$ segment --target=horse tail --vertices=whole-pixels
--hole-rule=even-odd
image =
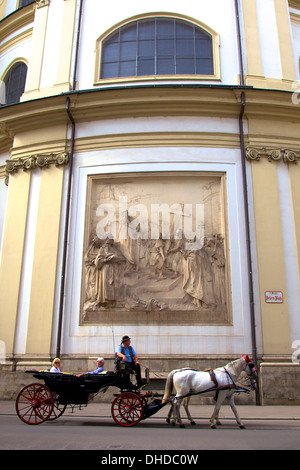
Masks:
[[[164,404],[167,402],[171,395],[173,387],[173,377],[176,371],[177,370],[174,370],[170,372],[167,378],[164,395],[162,400],[162,404]]]

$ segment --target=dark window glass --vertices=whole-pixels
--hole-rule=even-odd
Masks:
[[[35,0],[19,0],[19,8],[21,8],[35,2]]]
[[[4,81],[5,83],[5,88],[6,104],[11,104],[19,102],[22,95],[24,91],[27,72],[27,68],[26,64],[22,62],[18,62],[10,69]]]
[[[182,20],[163,18],[153,18],[148,20],[139,20],[121,28],[113,33],[104,40],[102,44],[101,71],[100,78],[109,78],[130,76],[191,74],[214,75],[212,39],[211,35],[197,26]]]

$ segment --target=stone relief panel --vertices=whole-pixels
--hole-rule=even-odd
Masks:
[[[80,324],[228,324],[231,320],[230,282],[228,256],[228,243],[226,235],[226,208],[225,175],[219,173],[169,174],[119,175],[113,177],[90,176],[88,182],[82,281]]]

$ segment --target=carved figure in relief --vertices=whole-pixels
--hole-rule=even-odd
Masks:
[[[101,246],[101,240],[96,236],[91,236],[91,242],[84,256],[85,270],[85,301],[89,303],[89,306],[92,306],[96,302],[97,296],[97,269],[95,265],[95,259],[99,250]]]
[[[123,275],[126,259],[116,247],[113,239],[107,238],[95,258],[95,265],[97,269],[97,304],[103,305],[120,300],[124,297],[123,286]]]
[[[224,241],[221,235],[215,235],[215,236],[207,240],[207,249],[209,254],[213,272],[214,282],[214,289],[216,301],[217,304],[226,304],[226,291],[225,268],[225,257],[223,245]]]
[[[207,253],[203,247],[199,250],[190,250],[186,253],[184,267],[183,288],[188,295],[192,297],[193,303],[198,307],[202,307],[215,306],[213,279],[212,267]]]

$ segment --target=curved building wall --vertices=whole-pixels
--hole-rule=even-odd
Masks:
[[[4,370],[23,370],[28,364],[43,367],[58,353],[69,371],[86,370],[97,355],[102,354],[113,368],[113,350],[125,333],[130,335],[142,361],[155,372],[166,372],[180,364],[201,367],[221,365],[243,353],[251,354],[262,366],[262,377],[267,377],[272,363],[294,364],[300,335],[299,244],[299,96],[299,31],[300,6],[298,1],[224,0],[189,2],[115,3],[104,8],[99,1],[48,0],[33,2],[14,11],[15,2],[7,1],[1,5],[0,74],[3,89],[6,74],[15,61],[22,59],[28,66],[25,89],[19,103],[1,105],[0,148],[1,210],[0,325]],[[99,79],[102,41],[109,33],[137,19],[144,20],[152,16],[180,19],[212,33],[214,76],[166,75]],[[169,237],[151,236],[153,230],[160,234],[154,209],[164,205],[170,218]],[[103,267],[103,252],[118,253],[118,265]],[[262,380],[263,400],[273,399],[266,382]],[[104,224],[114,243],[107,245],[101,236]],[[194,234],[201,234],[203,244],[191,249]],[[182,237],[174,237],[175,222],[180,225]],[[126,228],[127,238],[120,235],[122,222]],[[213,263],[218,257],[219,271]],[[191,234],[186,232],[189,221]]]

